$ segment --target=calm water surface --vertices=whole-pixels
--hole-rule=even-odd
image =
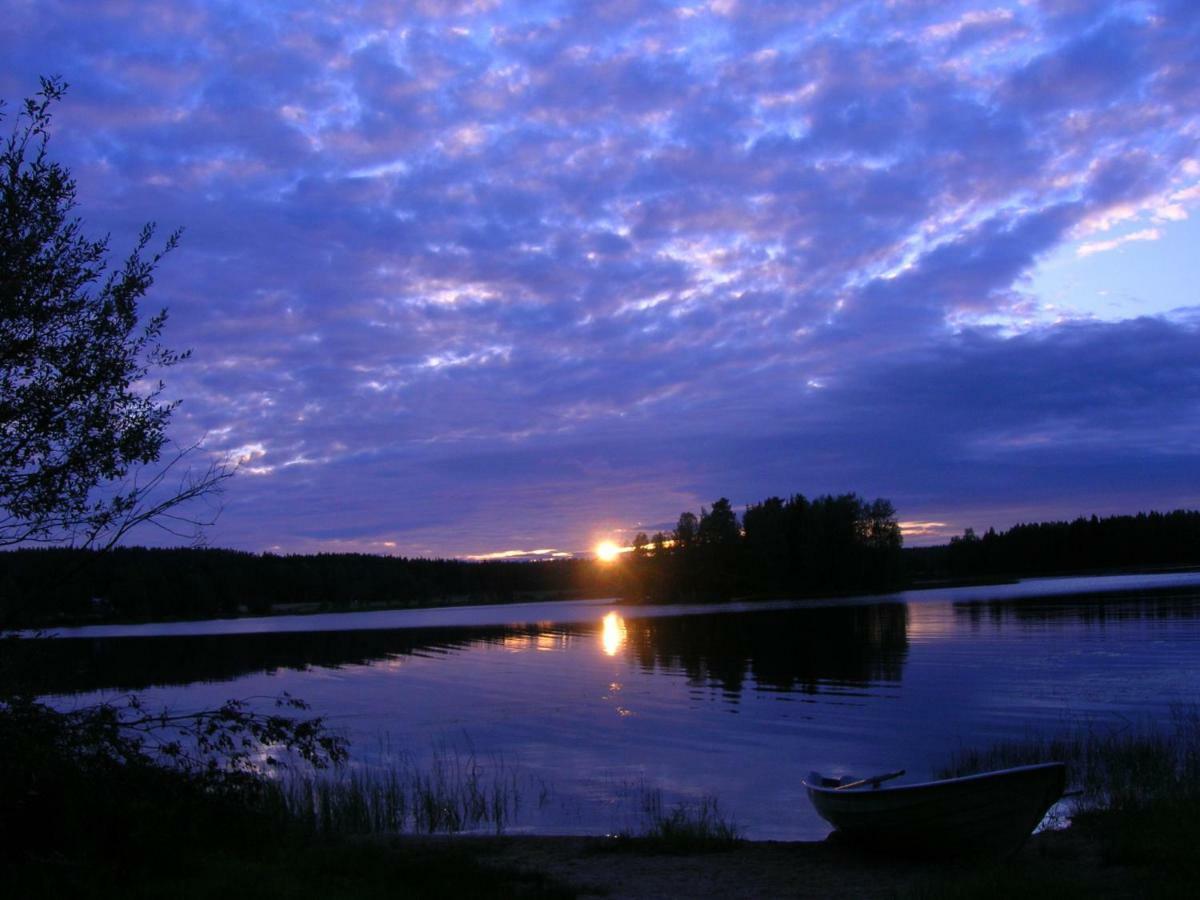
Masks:
[[[1046,579],[996,587],[914,592],[844,601],[637,608],[596,601],[71,629],[46,647],[53,660],[50,690],[65,705],[136,690],[150,702],[179,708],[207,706],[228,698],[292,692],[352,739],[355,764],[370,765],[399,749],[422,761],[449,748],[516,771],[541,802],[524,802],[512,831],[599,833],[637,826],[643,790],[660,789],[667,804],[714,795],[750,837],[762,839],[820,838],[829,830],[810,809],[799,781],[810,770],[862,774],[899,768],[924,778],[954,749],[1084,723],[1168,720],[1173,704],[1195,704],[1200,688],[1200,573],[1082,579]]]

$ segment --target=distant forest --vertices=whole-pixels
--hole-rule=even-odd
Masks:
[[[905,566],[908,579],[965,579],[1063,574],[1126,569],[1200,565],[1200,510],[1178,510],[1166,513],[1152,512],[1101,518],[1094,516],[1067,521],[1019,524],[1001,533],[989,528],[981,537],[971,528],[945,545],[905,550]]]
[[[306,609],[342,610],[620,595],[634,602],[708,601],[739,597],[784,597],[889,591],[911,584],[1146,567],[1200,564],[1200,511],[1182,511],[1018,525],[1004,532],[966,533],[941,546],[904,549],[892,503],[847,495],[773,498],[749,505],[739,519],[726,498],[696,513],[684,512],[671,532],[636,535],[633,549],[610,564],[588,559],[558,559],[529,562],[416,559],[358,554],[276,555],[217,549],[118,548],[103,553],[65,548],[25,549],[0,553],[0,627],[33,626],[64,622],[218,617]]]
[[[634,601],[710,601],[751,594],[801,595],[881,589],[902,584],[901,535],[889,501],[865,502],[852,493],[840,496],[773,498],[748,506],[740,522],[726,498],[696,513],[683,512],[673,532],[636,536],[636,548],[610,564],[588,559],[558,559],[528,562],[413,559],[359,554],[275,555],[216,549],[119,548],[103,553],[61,548],[0,552],[0,626],[32,625],[66,621],[198,618],[281,612],[297,606],[335,610],[531,600],[594,596],[622,596]]]
[[[566,559],[531,562],[476,562],[350,554],[281,555],[201,548],[156,549],[118,547],[102,553],[64,548],[18,550],[0,554],[0,625],[26,625],[90,619],[147,620],[204,618],[289,611],[293,607],[345,610],[390,606],[418,606],[457,603],[490,603],[574,596],[591,581],[603,582],[591,561]]]

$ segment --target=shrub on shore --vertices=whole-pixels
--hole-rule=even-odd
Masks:
[[[277,783],[251,769],[271,753],[271,736],[311,738],[330,738],[318,722],[257,714],[240,707],[208,712],[192,742],[173,747],[161,727],[150,733],[127,728],[146,719],[135,707],[97,707],[65,714],[34,701],[8,698],[0,702],[0,880],[8,897],[205,897],[220,896],[356,898],[408,896],[431,897],[568,897],[574,895],[542,875],[484,867],[466,847],[446,844],[433,851],[398,841],[349,841],[345,820],[323,832],[281,803]],[[195,740],[205,741],[247,765],[223,766],[195,755]]]

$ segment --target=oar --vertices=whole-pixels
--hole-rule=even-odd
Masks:
[[[870,784],[877,788],[882,782],[896,778],[906,774],[906,770],[900,770],[891,773],[883,774],[862,779],[838,786],[835,790],[843,790],[855,788]]]

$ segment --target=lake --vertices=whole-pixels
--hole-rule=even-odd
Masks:
[[[905,767],[913,778],[927,778],[952,750],[1082,724],[1168,723],[1174,705],[1195,703],[1200,687],[1200,572],[1176,574],[1028,580],[1012,585],[919,591],[843,600],[648,607],[586,601],[64,629],[42,648],[50,665],[46,691],[66,707],[135,690],[152,706],[199,708],[230,698],[292,693],[351,739],[354,765],[373,766],[405,754],[416,765],[467,755],[512,775],[524,795],[509,832],[597,834],[637,828],[646,794],[659,791],[666,805],[713,796],[750,839],[817,839],[829,829],[811,810],[799,781],[809,772],[868,774]]]

